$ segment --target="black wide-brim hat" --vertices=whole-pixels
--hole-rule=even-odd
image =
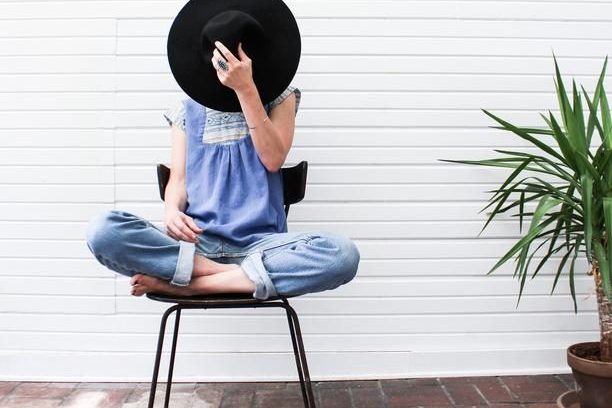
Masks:
[[[189,0],[176,16],[169,31],[167,43],[167,54],[171,71],[176,81],[186,94],[198,103],[212,109],[229,112],[241,111],[240,103],[234,90],[221,83],[211,62],[216,40],[224,44],[238,59],[238,43],[242,41],[242,49],[252,61],[253,79],[263,104],[267,104],[281,94],[291,82],[297,70],[301,53],[301,40],[297,23],[291,11],[282,0]]]

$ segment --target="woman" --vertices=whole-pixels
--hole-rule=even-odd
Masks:
[[[219,293],[252,293],[253,297],[263,299],[277,295],[296,295],[333,289],[352,280],[357,271],[360,255],[354,243],[346,236],[326,231],[295,233],[288,232],[283,207],[281,168],[291,147],[301,92],[291,85],[277,98],[264,106],[253,80],[251,60],[239,44],[237,57],[222,42],[216,41],[212,59],[219,82],[234,91],[240,103],[241,112],[223,112],[208,108],[188,98],[179,106],[167,111],[165,116],[171,126],[171,174],[165,193],[165,232],[139,216],[120,210],[111,210],[98,215],[89,222],[87,233],[87,245],[98,261],[116,272],[131,277],[131,293],[137,297],[149,292],[182,296]]]

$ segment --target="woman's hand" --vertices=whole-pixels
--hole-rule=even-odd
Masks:
[[[204,230],[196,225],[192,218],[177,209],[170,209],[165,211],[165,220],[164,224],[167,234],[176,240],[180,240],[197,243],[198,241],[197,235],[203,232]]]
[[[215,41],[216,47],[213,53],[212,63],[217,72],[217,76],[221,83],[237,92],[240,92],[248,89],[254,85],[252,74],[252,61],[242,49],[241,42],[238,46],[238,55],[239,59],[235,56],[219,41]],[[224,61],[227,66],[227,70],[223,70],[219,65],[218,60]],[[223,56],[219,51],[223,52]]]

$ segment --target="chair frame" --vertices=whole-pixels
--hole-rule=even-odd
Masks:
[[[168,318],[175,311],[174,327],[165,396],[164,408],[168,408],[170,396],[181,312],[185,309],[268,307],[282,307],[286,312],[301,389],[305,408],[316,408],[299,322],[298,315],[286,299],[294,295],[277,295],[264,300],[253,298],[244,294],[234,293],[179,297],[148,293],[147,297],[152,300],[175,304],[164,311],[161,321],[149,399],[148,407],[153,408],[154,404],[166,326]],[[284,206],[287,217],[290,205],[301,201],[305,194],[308,162],[303,161],[294,166],[281,168],[284,192]],[[157,171],[160,198],[164,201],[165,191],[170,175],[170,168],[162,164],[157,164]]]

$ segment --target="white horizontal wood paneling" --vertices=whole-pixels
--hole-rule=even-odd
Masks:
[[[511,262],[489,277],[485,274],[520,234],[517,222],[509,217],[493,223],[479,236],[487,216],[480,212],[506,171],[444,163],[441,159],[494,157],[493,148],[527,148],[524,141],[488,127],[493,124],[481,108],[523,125],[542,126],[539,113],[555,109],[552,53],[557,54],[563,73],[592,89],[611,44],[612,4],[605,1],[494,1],[490,0],[408,1],[288,0],[302,32],[303,56],[294,83],[303,91],[293,148],[285,165],[309,160],[307,198],[290,209],[289,228],[296,231],[333,230],[353,237],[363,255],[356,280],[335,290],[312,294],[291,301],[299,311],[312,379],[374,378],[567,372],[564,351],[569,343],[597,339],[597,321],[592,282],[584,258],[578,264],[577,292],[580,313],[575,316],[565,276],[550,297],[558,256],[527,285],[519,306]],[[185,96],[171,76],[165,53],[166,32],[184,1],[118,0],[24,0],[0,2],[0,222],[0,379],[123,381],[148,381],[162,305],[128,295],[129,279],[114,274],[93,259],[83,240],[87,221],[100,211],[116,208],[134,212],[161,226],[163,211],[156,186],[155,163],[169,163],[169,131],[161,113]],[[244,310],[185,311],[175,377],[179,380],[296,380],[286,319],[275,310]],[[265,376],[255,367],[268,366]]]
[[[504,366],[504,373],[515,374],[551,372],[556,373],[563,371],[567,365],[564,360],[565,352],[553,347],[545,346],[536,348],[481,350],[396,351],[380,352],[308,352],[309,370],[318,373],[315,378],[311,373],[311,379],[330,380],[381,378],[395,378],[463,375],[466,367],[472,366],[474,375],[486,375],[499,370],[499,366]],[[57,352],[45,350],[6,351],[0,353],[0,357],[9,367],[14,367],[13,376],[38,381],[46,381],[49,377],[61,381],[72,381],[77,378],[81,381],[133,381],[136,377],[150,382],[151,367],[154,354],[143,349],[151,350],[156,345],[152,342],[139,342],[138,351],[128,352]],[[245,381],[262,378],[260,362],[266,361],[266,379],[284,381],[295,368],[293,355],[286,353],[251,353],[247,352],[199,353],[181,352],[175,363],[175,381],[195,382],[203,378],[226,382]],[[160,370],[166,373],[168,356],[164,353]],[[475,367],[473,361],[475,357],[482,358],[482,363]],[[372,373],[372,367],[381,367],[380,372]],[[96,367],[84,374],[83,367]],[[289,339],[284,348],[289,349],[291,345]],[[58,373],[56,367],[63,367],[62,372]]]

